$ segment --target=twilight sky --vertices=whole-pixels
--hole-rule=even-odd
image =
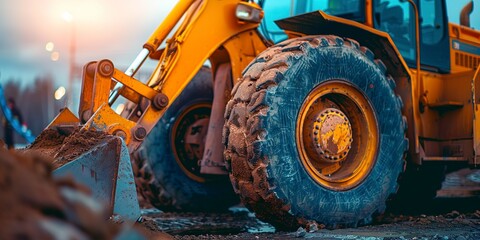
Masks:
[[[0,85],[13,77],[24,84],[31,84],[36,76],[52,75],[56,81],[56,87],[67,84],[69,60],[69,47],[72,30],[75,29],[76,65],[81,67],[89,61],[110,58],[119,69],[125,69],[141,49],[144,42],[173,7],[177,0],[21,0],[0,0]],[[452,22],[458,22],[458,17],[461,7],[469,0],[447,0],[450,18]],[[475,9],[471,19],[472,24],[476,29],[480,29],[480,0],[475,0]],[[67,12],[73,17],[71,22],[66,22],[63,16]],[[54,46],[51,53],[46,50],[47,42],[52,42]],[[51,57],[52,52],[58,52],[58,61],[52,61]],[[272,5],[277,0],[270,0]],[[289,3],[291,0],[282,0]]]

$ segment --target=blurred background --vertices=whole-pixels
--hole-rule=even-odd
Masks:
[[[46,0],[39,1],[27,0],[18,0],[14,1],[0,0],[0,85],[4,88],[6,97],[11,97],[16,100],[16,104],[23,116],[25,122],[35,135],[39,134],[43,129],[56,115],[60,109],[67,106],[76,114],[81,83],[81,77],[83,65],[90,61],[107,58],[112,60],[117,68],[125,70],[142,48],[143,43],[178,1],[139,0],[135,1],[119,0]],[[154,66],[150,64],[143,67],[136,77],[149,76]],[[17,135],[15,139],[17,143],[22,143],[23,139]],[[3,137],[3,128],[0,128],[0,136]]]
[[[24,120],[34,135],[38,135],[63,107],[69,107],[75,114],[77,111],[83,65],[89,61],[107,58],[112,60],[117,68],[125,70],[141,49],[144,42],[175,5],[176,0],[138,0],[134,1],[122,0],[18,0],[12,1],[0,0],[0,85],[4,88],[7,98],[14,98]],[[276,32],[280,30],[273,24],[273,20],[289,16],[292,12],[290,0],[267,0],[265,6],[268,31]],[[450,21],[458,24],[460,10],[469,0],[447,0]],[[474,0],[474,12],[471,17],[472,26],[476,29],[480,29],[480,0]],[[149,77],[155,63],[151,62],[140,69],[136,77],[142,79]],[[15,138],[17,143],[26,143],[17,134]],[[3,128],[0,128],[0,136],[3,137]],[[0,111],[0,118],[4,118]]]

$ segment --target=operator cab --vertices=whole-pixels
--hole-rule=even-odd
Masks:
[[[415,56],[415,14],[412,6],[405,0],[307,0],[303,1],[259,1],[266,13],[261,28],[262,33],[269,39],[276,43],[282,40],[286,39],[286,35],[271,21],[319,10],[331,15],[355,21],[363,24],[368,25],[385,32],[389,33],[399,51],[409,66],[415,68],[416,61]],[[429,71],[443,73],[451,72],[449,28],[445,1],[429,0],[414,0],[419,10],[420,17],[421,63],[422,69]],[[366,9],[366,6],[372,6],[372,9]]]

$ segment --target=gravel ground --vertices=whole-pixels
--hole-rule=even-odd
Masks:
[[[472,239],[480,239],[480,199],[479,195],[480,181],[480,170],[462,170],[448,175],[439,193],[440,197],[434,200],[428,209],[424,209],[420,212],[406,215],[388,213],[375,219],[372,225],[355,228],[329,230],[314,224],[309,227],[310,231],[301,228],[294,232],[276,232],[274,227],[257,219],[255,215],[242,206],[231,207],[228,213],[167,213],[151,208],[143,210],[144,221],[142,225],[153,232],[165,232],[169,234],[175,239],[296,239],[300,238],[317,239],[366,239],[370,240],[381,239],[453,239],[457,240]]]
[[[466,211],[461,212],[454,210],[449,212],[414,215],[401,215],[387,214],[376,219],[372,225],[357,228],[329,230],[317,225],[310,226],[310,233],[301,228],[294,232],[276,232],[274,227],[255,218],[254,214],[249,212],[246,208],[239,206],[231,208],[230,212],[218,214],[208,213],[165,213],[155,209],[143,209],[144,220],[143,225],[154,231],[162,231],[172,235],[176,239],[290,239],[301,238],[324,239],[450,239],[480,239],[480,210],[472,210],[480,200],[472,198],[467,201],[463,199],[438,199],[436,204],[448,204],[452,207],[456,205]],[[465,206],[459,206],[468,203],[471,209],[465,209]],[[437,209],[429,211],[440,211]]]

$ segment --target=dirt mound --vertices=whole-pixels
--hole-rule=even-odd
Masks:
[[[108,217],[101,206],[88,197],[88,190],[69,179],[53,180],[51,173],[52,169],[50,160],[38,154],[22,154],[0,149],[0,227],[0,239],[111,239],[119,230],[119,226],[107,221]]]
[[[114,138],[113,136],[101,131],[83,130],[84,129],[76,131],[64,139],[63,144],[54,157],[56,158],[53,164],[54,169],[55,169],[75,159],[82,154],[90,150],[95,146],[109,139]]]
[[[27,147],[24,151],[32,150],[45,157],[53,159],[54,156],[58,151],[62,145],[66,137],[67,136],[62,134],[56,130],[52,129],[47,129],[41,132],[41,133],[35,140],[32,144]]]
[[[46,129],[38,136],[34,142],[23,151],[28,152],[33,151],[53,160],[52,164],[54,169],[55,169],[75,159],[82,154],[92,149],[93,147],[114,137],[104,132],[92,130],[76,129],[71,133],[63,133],[60,131],[53,129]]]
[[[29,148],[34,149],[39,149],[44,148],[55,147],[64,142],[65,136],[56,130],[52,129],[47,129],[41,132],[41,133],[30,146]]]

